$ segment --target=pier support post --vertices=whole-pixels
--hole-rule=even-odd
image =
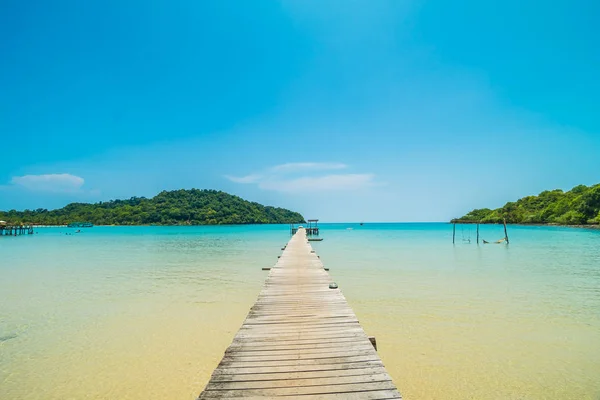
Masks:
[[[455,235],[456,227],[456,223],[454,223],[453,226],[453,244],[455,244]]]
[[[377,345],[376,338],[373,336],[369,336],[368,338],[371,343],[373,346],[376,351],[377,349]]]

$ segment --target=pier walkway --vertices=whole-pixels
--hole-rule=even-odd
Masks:
[[[357,318],[339,289],[330,289],[331,278],[307,241],[305,229],[299,229],[287,245],[277,263],[272,269],[257,300],[224,356],[199,399],[259,399],[281,397],[288,399],[314,400],[369,399],[401,399],[400,395],[372,344],[360,325]]]

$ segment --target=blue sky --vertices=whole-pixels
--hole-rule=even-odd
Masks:
[[[600,4],[593,1],[458,1],[174,1],[2,1],[0,5],[0,131],[3,155],[0,164],[0,209],[57,208],[73,201],[93,201],[153,195],[164,189],[217,188],[261,203],[287,207],[326,221],[440,221],[461,215],[475,207],[496,207],[520,197],[546,190],[600,182],[600,33],[596,25]]]

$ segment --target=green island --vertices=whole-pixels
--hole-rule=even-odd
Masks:
[[[505,217],[507,223],[522,224],[546,224],[569,225],[600,225],[600,183],[592,186],[579,185],[566,192],[559,189],[543,192],[536,196],[528,196],[520,199],[515,202],[508,202],[502,207],[494,210],[486,208],[473,210],[464,216],[451,222],[476,223],[501,223]]]
[[[163,191],[153,198],[133,197],[127,200],[115,200],[93,204],[85,203],[72,203],[62,208],[54,210],[41,209],[18,211],[0,211],[0,219],[15,224],[62,225],[75,221],[84,221],[99,225],[206,225],[303,223],[305,218],[300,214],[286,209],[261,205],[221,191],[192,189],[183,190]]]

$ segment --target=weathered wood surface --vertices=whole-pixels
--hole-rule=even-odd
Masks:
[[[400,399],[401,397],[374,348],[339,289],[329,289],[330,277],[320,260],[307,241],[305,229],[299,229],[289,242],[275,266],[270,269],[269,275],[257,300],[201,395],[198,399],[264,399],[284,396],[288,399],[314,400],[363,399]]]

